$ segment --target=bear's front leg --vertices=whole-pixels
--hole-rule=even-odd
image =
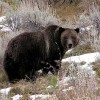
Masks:
[[[42,61],[41,64],[43,71],[44,74],[48,74],[49,71],[53,73],[53,74],[57,74],[61,66],[61,60],[52,60],[54,61],[45,62],[47,61]]]
[[[46,61],[41,61],[41,68],[43,72],[43,74],[48,74],[50,68],[50,64]]]
[[[61,66],[61,60],[54,60],[49,62],[50,66],[49,71],[50,71],[54,74],[55,72],[57,74]]]

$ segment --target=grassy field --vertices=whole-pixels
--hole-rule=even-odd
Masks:
[[[6,96],[5,100],[11,100],[11,97],[18,94],[23,95],[23,99],[21,100],[28,100],[29,96],[29,95],[40,94],[49,94],[52,96],[49,98],[45,100],[98,100],[100,99],[96,99],[100,96],[100,65],[99,61],[93,63],[94,67],[93,68],[96,72],[96,78],[90,77],[84,73],[79,73],[77,74],[77,64],[73,64],[73,68],[75,68],[75,74],[72,73],[74,73],[71,69],[71,73],[69,74],[68,70],[70,66],[70,64],[68,63],[62,64],[62,67],[58,75],[51,75],[53,76],[47,75],[43,75],[37,74],[37,80],[33,82],[27,82],[24,80],[22,80],[14,84],[9,83],[6,75],[2,65],[4,51],[9,40],[13,37],[26,30],[27,22],[32,21],[30,22],[37,23],[40,25],[39,27],[43,26],[44,27],[49,24],[55,24],[59,25],[63,27],[69,27],[71,28],[82,27],[86,28],[87,26],[100,24],[99,22],[100,18],[99,3],[100,5],[99,0],[82,0],[81,2],[77,3],[67,4],[63,4],[58,6],[54,6],[46,5],[42,2],[41,5],[33,3],[28,0],[22,2],[18,5],[15,0],[1,0],[0,3],[0,16],[2,16],[6,15],[8,19],[7,19],[7,22],[3,22],[9,24],[10,28],[12,28],[12,22],[15,25],[12,32],[4,32],[0,31],[0,89],[6,88],[9,87],[13,87],[8,96]],[[69,53],[70,54],[65,54],[64,58],[66,58],[72,56],[79,55],[92,52],[100,52],[100,41],[99,32],[98,28],[94,27],[88,31],[84,31],[84,32],[80,34],[80,41],[79,45],[75,48],[74,47],[73,52]],[[68,83],[68,85],[65,84],[60,81],[64,79],[64,77],[68,76],[69,75],[73,75],[71,76],[78,75],[76,80],[73,79],[72,81]],[[68,91],[64,92],[61,91],[70,87],[72,87],[72,89]],[[82,65],[86,62],[81,62],[80,66],[81,65]],[[23,18],[22,22],[20,22],[20,18]],[[11,16],[13,20],[9,19]],[[95,88],[99,88],[96,91]],[[37,100],[41,100],[39,97]],[[18,30],[14,29],[18,28]]]

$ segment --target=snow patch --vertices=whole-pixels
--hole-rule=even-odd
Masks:
[[[12,100],[20,100],[21,97],[22,99],[22,95],[16,94],[18,95],[16,95],[10,98],[12,98]]]
[[[94,62],[99,59],[100,59],[100,53],[98,52],[94,53],[90,53],[77,56],[73,56],[68,58],[63,59],[62,62],[62,63],[69,62],[69,63],[74,62],[79,63],[83,62],[90,63]]]
[[[85,33],[85,32],[89,31],[95,27],[92,25],[89,26],[85,27],[81,27],[80,30],[81,33]]]
[[[69,91],[74,89],[74,87],[72,86],[71,86],[66,89],[61,90],[64,92]]]
[[[7,95],[8,95],[10,91],[12,88],[13,87],[9,87],[9,88],[2,89],[1,88],[0,93]]]
[[[94,72],[93,69],[93,65],[90,63],[97,61],[95,60],[99,60],[100,58],[100,53],[98,52],[94,52],[96,53],[90,53],[77,56],[73,56],[68,58],[63,59],[62,62],[63,63],[68,62],[72,64],[69,66],[69,71],[72,71],[73,71],[72,74],[73,72],[73,75],[71,78],[71,76],[65,77],[60,81],[60,85],[61,84],[65,85],[69,83],[68,82],[72,80],[78,78],[76,77],[75,76],[76,75],[77,75],[77,72],[75,71],[76,74],[74,75],[73,70],[75,70],[74,66],[74,63],[73,62],[77,63],[77,71],[80,73],[85,73],[87,76],[87,73],[90,77],[94,77],[96,74],[95,70]],[[86,62],[84,65],[78,64],[82,62]],[[70,70],[70,66],[72,66],[71,68]]]
[[[50,95],[37,94],[35,95],[31,95],[30,98],[32,100],[34,100],[38,98],[41,98],[41,100],[48,98]]]
[[[97,72],[93,71],[93,67],[92,69],[93,65],[89,64],[86,63],[86,64],[79,66],[78,67],[79,71],[82,72],[88,73],[89,76],[95,76],[97,74],[95,73]]]
[[[11,32],[12,31],[8,26],[8,24],[4,24],[4,25],[1,24],[0,27],[0,31],[7,32]],[[0,19],[0,23],[2,23],[4,22],[2,21],[6,21],[6,16],[1,16]]]
[[[53,86],[51,85],[46,88],[49,89],[53,88]]]
[[[0,18],[0,22],[6,21],[6,16],[1,16]]]
[[[73,49],[69,49],[65,54],[67,54],[71,53]]]
[[[69,77],[64,77],[60,82],[59,80],[59,84],[62,84],[67,86],[69,81],[74,80],[72,79],[76,79],[76,77],[67,76]]]
[[[6,32],[11,32],[12,30],[11,29],[7,27],[3,27],[1,30],[1,31]]]

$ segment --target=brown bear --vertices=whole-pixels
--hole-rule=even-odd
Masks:
[[[67,50],[72,48],[76,46],[78,44],[79,38],[79,28],[74,29],[64,28],[60,27],[56,25],[51,25],[49,26],[43,30],[39,32],[26,32],[19,35],[10,40],[10,42],[9,42],[5,52],[3,64],[4,64],[4,68],[8,76],[9,81],[12,82],[22,79],[30,79],[34,80],[35,72],[38,70],[43,69],[44,72],[48,72],[50,70],[53,72],[58,72],[59,69],[61,65],[61,61],[64,55]],[[51,66],[53,67],[50,67]]]

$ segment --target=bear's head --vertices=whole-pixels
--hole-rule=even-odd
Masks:
[[[62,46],[64,49],[64,51],[68,51],[67,50],[72,48],[76,46],[78,44],[79,40],[79,28],[74,29],[64,28],[60,27],[56,29],[56,34],[59,34],[60,38],[61,42],[60,40]]]

